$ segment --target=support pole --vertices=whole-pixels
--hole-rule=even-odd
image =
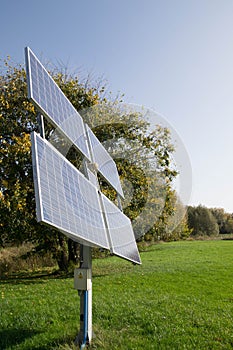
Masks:
[[[84,301],[83,312],[84,310],[83,327],[83,335],[84,341],[83,339],[83,343],[85,346],[88,340],[88,291],[84,291],[83,293]]]
[[[78,291],[80,298],[80,330],[78,335],[76,339],[76,343],[80,346],[80,349],[84,349],[86,345],[90,343],[92,339],[92,266],[91,247],[83,245],[81,245],[80,254],[81,261],[80,264],[80,268],[75,270],[75,287]]]
[[[80,349],[84,349],[86,345],[91,343],[92,337],[92,278],[92,260],[91,247],[85,245],[81,245],[80,250],[80,269],[88,269],[90,275],[89,278],[89,284],[88,289],[84,290],[79,290],[80,300],[80,331],[78,337],[78,344],[80,345]],[[89,148],[92,161],[92,170],[89,169],[87,160],[85,158],[83,163],[84,167],[84,173],[87,178],[99,189],[98,177],[97,179],[97,173],[93,166],[94,158],[92,153],[92,149],[90,145],[90,141],[88,135],[86,123],[85,126],[88,148]]]
[[[117,197],[118,207],[121,211],[123,211],[122,206],[120,195],[117,193]]]
[[[88,324],[87,329],[87,333],[89,342],[91,342],[92,336],[92,260],[91,247],[83,245],[83,257],[82,268],[86,268],[90,270],[90,286],[88,290],[88,303],[87,301],[88,307],[88,313],[87,322]]]
[[[42,114],[40,113],[38,113],[37,118],[37,124],[38,122],[40,136],[43,138],[45,138],[45,134],[44,123],[44,118]]]

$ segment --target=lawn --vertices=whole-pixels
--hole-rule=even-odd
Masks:
[[[103,350],[172,349],[233,349],[233,241],[195,241],[187,242],[162,243],[151,247],[141,254],[142,266],[134,266],[127,262],[115,257],[93,261],[93,327],[95,335],[91,348]],[[79,298],[77,293],[73,288],[73,277],[64,277],[44,276],[28,274],[1,280],[0,337],[0,349],[75,349],[73,341],[78,332],[79,322]]]

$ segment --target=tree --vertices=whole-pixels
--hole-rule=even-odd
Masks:
[[[196,207],[189,206],[188,209],[188,225],[191,230],[192,230],[192,236],[215,236],[219,234],[219,228],[217,222],[210,209],[207,208],[203,206],[200,205]]]
[[[216,220],[219,227],[219,233],[222,234],[232,233],[233,231],[233,219],[232,214],[226,213],[224,209],[222,208],[210,208],[211,211]]]
[[[77,77],[68,76],[62,73],[56,73],[52,76],[78,111],[82,110],[83,117],[93,129],[100,141],[105,141],[105,146],[110,152],[117,153],[116,160],[123,182],[132,184],[133,195],[129,203],[124,204],[124,209],[127,215],[136,222],[136,231],[138,237],[150,230],[152,235],[159,234],[167,224],[169,216],[174,213],[173,202],[174,192],[171,185],[173,179],[177,173],[171,166],[171,155],[174,149],[171,143],[169,129],[158,126],[152,132],[148,132],[148,125],[139,113],[128,111],[122,112],[118,103],[106,103],[103,87],[94,88],[81,83]],[[0,139],[0,172],[2,181],[0,187],[0,219],[1,225],[0,244],[14,243],[18,244],[27,241],[35,242],[42,249],[49,249],[57,259],[61,269],[65,269],[70,261],[75,260],[77,255],[77,246],[60,233],[37,224],[35,218],[35,203],[32,174],[30,143],[30,134],[32,130],[37,130],[36,112],[33,106],[27,99],[26,75],[22,66],[12,67],[7,59],[1,69],[0,85],[2,92],[0,98],[0,125],[2,133]],[[65,141],[57,133],[50,124],[46,122],[46,136],[53,140],[57,147],[63,147]],[[78,167],[81,165],[80,156],[71,146],[66,157]],[[102,188],[111,199],[115,200],[115,194],[102,179],[100,179]],[[145,207],[145,203],[149,204],[146,220],[137,220]],[[156,220],[152,217],[155,211],[157,215]],[[125,189],[127,194],[128,188],[126,184]],[[114,143],[108,141],[114,138]],[[162,204],[158,199],[163,198]]]
[[[31,131],[37,130],[36,113],[33,105],[28,101],[27,96],[26,74],[22,66],[11,66],[9,57],[6,61],[1,61],[1,67],[0,86],[1,90],[0,101],[0,125],[1,129],[0,144],[0,173],[1,177],[0,192],[0,244],[3,246],[7,244],[20,244],[27,241],[35,242],[41,250],[45,249],[51,251],[57,259],[59,265],[61,269],[65,268],[69,260],[74,259],[75,254],[74,249],[77,244],[72,244],[60,233],[49,228],[43,227],[36,223],[34,190],[33,186],[31,158],[30,135]],[[72,89],[73,93],[72,97],[76,102],[76,106],[90,106],[101,100],[97,90],[85,88],[84,84],[79,83],[77,78],[73,79],[69,79],[62,74],[57,73],[54,77],[59,84],[66,86],[67,90]]]
[[[166,229],[171,216],[175,213],[176,195],[171,185],[172,181],[177,174],[176,170],[171,166],[171,155],[175,151],[171,141],[169,129],[157,125],[153,131],[149,130],[150,125],[143,117],[144,110],[121,104],[107,104],[97,105],[90,109],[81,112],[84,119],[90,126],[100,140],[117,163],[119,172],[123,181],[123,187],[126,199],[123,203],[124,211],[132,220],[136,238],[140,239],[144,234],[149,232],[149,236],[155,238],[159,236],[163,239],[169,240],[172,236],[172,232]],[[110,198],[114,201],[114,193]],[[109,194],[109,187],[105,193]],[[129,200],[129,196],[133,197]]]
[[[179,199],[174,191],[172,202],[174,203],[172,205],[174,209],[174,213],[169,217],[167,226],[165,228],[165,232],[161,238],[162,238],[167,241],[174,241],[183,239],[187,239],[191,234],[193,230],[189,228],[188,223],[188,218],[187,209]]]

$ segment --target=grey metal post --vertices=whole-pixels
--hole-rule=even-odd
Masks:
[[[89,269],[91,276],[88,276],[91,278],[90,285],[88,291],[79,290],[80,302],[80,331],[78,337],[78,342],[81,347],[86,345],[85,342],[88,344],[91,342],[92,338],[92,280],[92,256],[91,247],[84,245],[80,245],[80,268]],[[87,162],[84,158],[84,172],[86,177],[97,186],[98,181],[96,176],[91,176],[91,172],[88,168]],[[87,335],[85,334],[86,330],[84,329],[86,328],[85,319],[87,322]],[[87,310],[86,307],[86,301],[87,303]]]
[[[45,134],[44,123],[44,118],[42,114],[40,113],[38,113],[37,118],[37,124],[38,122],[40,136],[43,138],[45,138]]]
[[[123,211],[122,207],[121,198],[119,194],[117,192],[117,196],[118,208],[122,211]]]
[[[91,285],[88,290],[79,290],[80,302],[80,330],[77,338],[77,342],[81,348],[81,349],[91,342],[92,338],[92,280]],[[92,264],[91,247],[85,245],[81,245],[80,250],[80,268],[85,269],[92,269]]]
[[[89,309],[85,310],[85,291],[79,291],[80,299],[80,331],[78,336],[79,344],[83,344],[85,338],[84,319],[85,313],[87,310],[87,342],[90,343],[92,339],[92,332],[93,334],[92,327],[92,260],[91,247],[85,245],[81,245],[80,258],[81,259],[80,268],[85,268],[90,269],[90,275],[91,273],[90,279],[91,279],[90,283],[90,287],[87,292],[87,300],[88,308]],[[96,170],[94,166],[94,159],[87,130],[87,126],[88,125],[84,124],[86,135],[86,141],[89,149],[92,162],[91,165],[92,169],[90,170],[88,165],[88,161],[84,158],[83,164],[84,168],[84,174],[93,184],[99,188],[99,185]]]

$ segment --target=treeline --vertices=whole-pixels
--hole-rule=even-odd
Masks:
[[[224,209],[220,208],[208,208],[204,206],[200,205],[195,207],[193,206],[188,206],[187,211],[187,221],[191,236],[193,237],[206,236],[216,236],[220,234],[229,234],[233,233],[233,213],[226,213]]]

